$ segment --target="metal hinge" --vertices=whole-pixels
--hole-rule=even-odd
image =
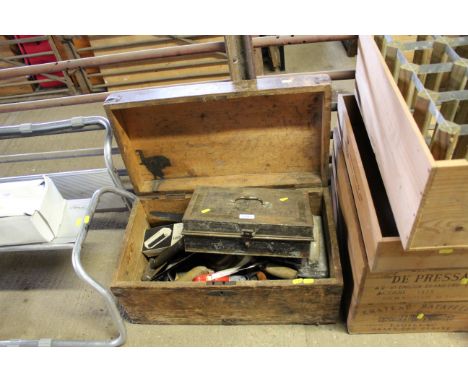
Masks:
[[[177,192],[175,193],[158,193],[155,195],[155,199],[170,200],[182,200],[191,198],[192,194],[181,192]]]

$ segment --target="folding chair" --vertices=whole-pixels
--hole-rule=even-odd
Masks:
[[[0,127],[0,139],[26,137],[105,129],[104,150],[94,149],[88,149],[61,151],[43,153],[6,155],[0,156],[0,163],[46,159],[78,157],[103,154],[106,168],[102,169],[73,171],[58,173],[20,176],[0,178],[0,183],[36,179],[46,175],[52,180],[59,191],[65,199],[90,199],[86,214],[87,218],[81,228],[74,242],[68,243],[53,243],[55,242],[0,247],[0,253],[62,250],[67,249],[72,250],[72,265],[78,277],[98,292],[105,300],[113,322],[117,328],[119,334],[116,338],[109,340],[67,340],[45,339],[30,340],[22,339],[0,340],[0,346],[121,346],[126,340],[126,329],[115,299],[110,290],[92,278],[84,269],[81,262],[81,249],[89,228],[89,224],[96,211],[99,203],[101,210],[118,209],[127,209],[135,199],[135,195],[127,191],[123,187],[112,160],[112,132],[108,119],[99,116],[79,117],[66,120],[42,123]],[[114,198],[105,200],[104,203],[100,203],[103,194],[114,194]]]

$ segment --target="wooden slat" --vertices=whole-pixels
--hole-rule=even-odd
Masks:
[[[466,247],[468,232],[468,167],[465,159],[457,159],[459,160],[443,161],[437,162],[435,166],[435,174],[423,202],[421,209],[421,214],[417,222],[418,226],[415,236],[411,245],[422,248],[432,247],[434,243],[439,243],[441,247],[447,246],[455,248],[458,247]],[[452,195],[452,197],[447,197],[447,195]]]
[[[401,238],[404,246],[408,246],[424,190],[429,178],[430,171],[434,162],[416,124],[405,103],[394,81],[389,75],[384,62],[372,38],[368,36],[361,36],[359,40],[359,51],[356,70],[356,78],[360,101],[360,105],[363,116],[389,198]]]
[[[388,333],[429,332],[455,332],[468,330],[468,302],[464,301],[462,302],[449,302],[427,303],[422,302],[409,304],[404,303],[398,304],[362,305],[352,305],[356,307],[348,319],[348,331],[353,334],[362,333],[377,333],[384,334]]]
[[[108,90],[115,91],[160,85],[225,79],[229,79],[229,70],[227,61],[219,63],[220,59],[225,58],[224,53],[213,53],[195,57],[177,57],[169,59],[160,59],[149,62],[107,66],[99,69]],[[223,36],[192,36],[180,39],[175,37],[165,36],[151,36],[136,35],[132,36],[112,36],[95,38],[90,36],[90,44],[94,51],[90,51],[96,56],[114,53],[128,52],[149,49],[183,45],[183,44],[219,41],[223,41]],[[192,67],[168,69],[161,67],[166,63],[178,63],[191,62],[196,63],[201,58],[214,62]],[[135,73],[128,73],[121,75],[115,73],[123,67],[128,71],[135,71]]]

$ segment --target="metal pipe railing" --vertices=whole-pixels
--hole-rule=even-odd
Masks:
[[[104,92],[100,93],[82,95],[46,99],[42,100],[4,104],[0,105],[0,113],[15,112],[40,109],[46,108],[66,106],[100,102],[104,102],[107,97],[113,93],[111,92]],[[306,73],[311,75],[322,74],[329,75],[332,80],[350,80],[355,78],[355,70],[347,70],[326,71]],[[282,74],[274,74],[277,75],[284,75]],[[155,88],[153,85],[151,88]]]
[[[161,58],[204,53],[225,52],[225,42],[211,42],[165,48],[151,49],[134,52],[112,54],[95,57],[91,57],[38,65],[14,68],[0,69],[0,80],[26,74],[40,74],[49,75],[45,72],[65,71],[71,69],[82,68],[94,66],[101,66]],[[62,97],[0,105],[0,113],[20,111],[43,108],[83,104],[97,102],[103,102],[112,92],[104,92],[100,93]],[[338,41],[356,39],[357,35],[304,36],[300,35],[280,35],[276,36],[252,37],[252,47],[257,48],[267,46],[309,43],[329,41]],[[313,74],[329,74],[332,80],[339,80],[354,79],[354,70],[342,70],[338,71],[324,71]],[[93,85],[92,88],[100,89],[105,86]]]
[[[280,46],[294,44],[301,44],[321,42],[342,41],[346,40],[357,39],[358,35],[275,35],[277,36],[272,36],[252,37],[252,43],[254,48],[257,48],[273,46]]]
[[[220,51],[224,51],[224,42],[210,42],[203,43],[145,50],[130,52],[110,54],[96,57],[89,57],[50,63],[39,64],[31,66],[12,68],[8,68],[0,70],[0,80],[26,75],[34,75],[74,69],[125,63],[137,61],[142,61],[160,58],[164,58],[189,55],[204,53],[211,53]]]
[[[114,346],[120,346],[124,344],[127,337],[126,326],[120,314],[116,300],[111,291],[105,287],[88,274],[82,265],[81,258],[82,247],[88,233],[90,224],[95,213],[100,199],[105,193],[113,193],[133,202],[136,200],[136,196],[122,189],[110,187],[104,187],[94,192],[85,215],[89,217],[89,221],[83,224],[73,247],[72,256],[72,264],[77,276],[100,294],[103,298],[106,304],[114,324],[118,331],[118,336],[109,340],[70,340],[52,339],[48,338],[44,339],[22,339],[0,340],[0,346],[58,346],[62,347],[79,346],[91,347]]]

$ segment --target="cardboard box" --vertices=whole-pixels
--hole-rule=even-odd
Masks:
[[[89,204],[89,199],[65,200],[56,187],[51,179],[45,177],[41,179],[0,184],[0,246],[9,246],[53,242],[57,244],[74,242],[85,218],[86,210]]]
[[[45,177],[42,179],[27,181],[15,182],[0,184],[0,246],[40,243],[52,241],[58,233],[62,220],[64,211],[66,206],[66,202],[61,195],[53,183],[49,178]]]

